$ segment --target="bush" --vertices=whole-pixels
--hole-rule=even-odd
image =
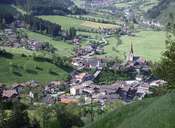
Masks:
[[[3,49],[2,51],[0,48],[0,57],[9,58],[7,59],[12,59],[13,58],[13,54],[7,52]]]
[[[59,74],[51,69],[49,69],[49,73],[52,75],[57,75]]]
[[[42,68],[38,66],[36,66],[35,69],[42,71],[43,71],[43,68]]]
[[[21,57],[27,57],[27,55],[23,54],[21,54]]]
[[[38,72],[34,70],[30,69],[26,69],[26,72],[30,74],[38,74]]]
[[[36,61],[41,62],[47,62],[51,63],[53,61],[51,59],[39,56],[35,56],[32,58]]]
[[[22,74],[21,73],[17,71],[13,71],[13,75],[14,74],[17,76],[22,77]]]

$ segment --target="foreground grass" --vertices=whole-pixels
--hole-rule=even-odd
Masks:
[[[175,102],[175,93],[171,93],[164,96],[155,98],[147,99],[134,103],[131,104],[109,113],[97,121],[93,123],[86,127],[87,128],[174,128],[175,126],[174,118],[175,116],[175,106],[174,108]]]
[[[68,76],[68,70],[62,68],[65,68],[63,67],[58,67],[48,62],[44,62],[34,61],[32,57],[28,56],[29,57],[22,57],[22,56],[18,54],[14,54],[13,58],[9,59],[7,58],[0,57],[0,83],[11,84],[17,82],[25,82],[30,80],[34,80],[38,81],[42,83],[46,83],[53,80],[66,80]],[[50,71],[52,71],[55,73],[50,73]]]

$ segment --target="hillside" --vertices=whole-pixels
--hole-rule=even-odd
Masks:
[[[169,14],[171,13],[175,15],[175,1],[173,0],[161,0],[158,5],[149,10],[147,14],[145,15],[150,18],[158,19],[162,22],[164,23],[167,22],[168,18],[169,20]]]
[[[136,102],[121,108],[110,113],[109,113],[102,118],[88,126],[85,128],[174,128],[175,126],[174,118],[175,116],[175,106],[174,108],[175,102],[175,92],[171,93],[161,97],[152,98],[150,99],[146,99],[143,101]]]
[[[0,0],[0,4],[11,4],[15,5],[28,12],[29,12],[34,15],[59,15],[76,14],[81,14],[86,12],[80,9],[70,0],[51,0],[53,1],[47,0],[6,0],[2,0],[1,2]]]
[[[38,81],[42,83],[46,83],[53,80],[67,80],[68,76],[68,74],[70,71],[70,69],[62,66],[57,66],[51,63],[52,62],[42,61],[38,61],[34,59],[33,59],[32,55],[16,54],[12,54],[10,53],[8,57],[0,56],[0,83],[4,83],[9,84],[16,82],[25,82],[30,80],[34,80]],[[12,50],[11,48],[10,51]]]

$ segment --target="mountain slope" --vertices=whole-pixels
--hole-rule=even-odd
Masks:
[[[173,0],[160,0],[159,4],[151,9],[147,12],[146,16],[150,18],[157,19],[164,23],[167,23],[167,21],[169,18],[169,14],[171,13],[175,15],[175,1]]]
[[[76,14],[84,14],[85,12],[84,10],[80,9],[76,6],[72,0],[6,0],[0,0],[0,4],[13,4],[28,12],[29,12],[34,15],[59,15]]]
[[[175,93],[171,93],[164,96],[156,98],[147,99],[143,101],[134,103],[126,106],[118,110],[112,111],[114,112],[109,113],[102,118],[86,127],[87,128],[175,128],[175,124],[174,120],[175,114]]]

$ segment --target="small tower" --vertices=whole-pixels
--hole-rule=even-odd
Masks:
[[[134,56],[133,45],[131,41],[131,47],[130,51],[128,55],[127,61],[129,62],[133,62],[134,58]]]

